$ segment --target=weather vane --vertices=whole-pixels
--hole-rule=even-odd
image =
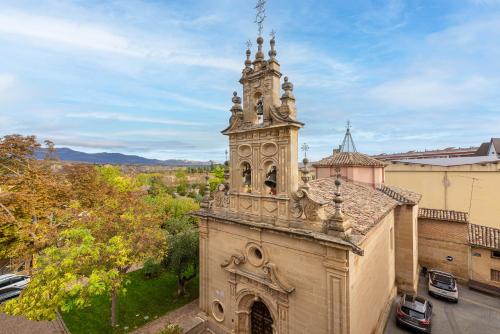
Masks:
[[[351,128],[351,124],[349,119],[347,122],[347,130],[350,130]]]
[[[265,8],[266,0],[258,0],[256,5],[255,7],[257,11],[255,21],[258,27],[258,36],[262,36],[263,27],[263,23],[266,17],[265,12]]]
[[[304,157],[307,158],[307,152],[309,149],[310,148],[308,144],[307,143],[303,143],[303,146],[302,144],[301,149],[304,153]]]
[[[250,39],[246,42],[247,49],[250,50],[252,46],[252,43]]]
[[[273,39],[275,39],[276,33],[276,32],[273,28],[270,33],[270,37]]]
[[[225,161],[229,160],[228,159],[228,151],[226,148],[225,153]]]

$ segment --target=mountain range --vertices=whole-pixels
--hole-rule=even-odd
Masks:
[[[161,160],[145,158],[137,155],[129,155],[118,153],[110,153],[106,152],[98,153],[87,153],[74,150],[66,147],[56,148],[56,154],[59,159],[63,161],[78,162],[96,164],[112,164],[129,165],[127,164],[136,165],[151,165],[174,166],[205,166],[210,164],[210,162],[196,161],[176,159]],[[36,153],[36,157],[39,159],[43,159],[46,153],[46,149],[39,149]]]

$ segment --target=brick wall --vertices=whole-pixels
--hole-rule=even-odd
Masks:
[[[452,222],[419,218],[418,225],[419,265],[423,267],[432,268],[452,273],[454,275],[463,281],[468,281],[469,271],[469,249],[467,237],[467,223]],[[452,257],[452,262],[447,259],[448,255]]]

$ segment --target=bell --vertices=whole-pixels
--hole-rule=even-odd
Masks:
[[[267,173],[265,182],[264,182],[266,186],[272,189],[276,188],[277,182],[276,184],[276,179],[277,171],[275,166],[274,165],[268,173]]]
[[[243,184],[246,186],[251,186],[251,170],[252,169],[248,168],[243,171]]]

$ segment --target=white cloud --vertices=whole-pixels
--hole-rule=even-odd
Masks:
[[[96,119],[109,120],[129,122],[150,123],[155,124],[178,125],[201,125],[201,123],[178,120],[172,119],[160,118],[156,118],[137,116],[130,115],[117,113],[89,112],[87,113],[71,113],[66,115],[66,117],[75,118],[85,118]]]
[[[372,98],[397,107],[412,109],[429,108],[437,108],[458,107],[471,102],[478,101],[482,95],[488,94],[492,85],[489,80],[481,77],[474,77],[459,81],[448,81],[430,76],[413,76],[397,80],[389,81],[373,88],[368,92],[368,96]]]
[[[16,77],[13,75],[6,73],[0,73],[0,92],[1,94],[4,90],[5,91],[13,86],[16,80]]]
[[[5,11],[0,13],[0,34],[15,35],[24,37],[38,42],[43,41],[45,46],[53,48],[59,46],[111,53],[117,55],[170,64],[179,64],[191,66],[209,67],[233,71],[241,71],[241,65],[233,60],[215,55],[211,56],[207,50],[199,50],[196,41],[192,41],[188,38],[181,39],[176,36],[184,34],[181,30],[168,32],[169,34],[161,38],[151,39],[146,32],[137,31],[133,37],[117,33],[110,27],[99,24],[69,20],[46,16],[33,15],[17,11]],[[199,25],[216,20],[214,17],[199,17]]]

